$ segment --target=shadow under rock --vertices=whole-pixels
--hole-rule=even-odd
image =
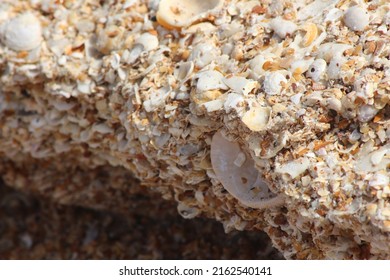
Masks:
[[[126,216],[103,211],[87,209],[81,207],[58,205],[46,199],[39,199],[32,195],[22,193],[5,186],[0,181],[0,259],[282,259],[281,254],[272,247],[268,237],[263,232],[233,232],[225,234],[222,225],[215,221],[202,218],[190,220],[186,220],[178,215],[174,202],[166,201],[144,195],[137,195],[138,202]]]

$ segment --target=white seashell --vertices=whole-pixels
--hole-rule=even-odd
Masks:
[[[310,59],[304,59],[298,60],[293,62],[290,67],[290,71],[293,73],[297,73],[302,74],[306,72],[309,68],[313,62],[315,60],[312,58]]]
[[[30,13],[26,13],[16,17],[12,19],[6,24],[4,38],[5,44],[11,49],[17,51],[28,51],[37,48],[41,44],[42,40],[42,29],[40,21],[37,17]]]
[[[360,151],[356,156],[357,160],[355,166],[356,171],[371,172],[382,170],[386,170],[386,168],[390,163],[390,159],[385,155],[388,155],[390,151],[390,145],[387,145],[380,148],[378,150],[372,151],[373,147],[373,141],[367,141],[363,146]]]
[[[387,174],[377,173],[369,180],[369,186],[373,187],[374,186],[385,186],[389,185],[389,176]]]
[[[335,56],[329,63],[328,67],[327,68],[327,74],[329,79],[339,79],[341,76],[341,66],[345,63],[347,62],[346,58],[341,56]]]
[[[364,105],[358,108],[358,120],[361,122],[367,122],[374,118],[377,113],[378,113],[378,108],[377,110],[374,106],[368,105]]]
[[[198,93],[210,90],[221,89],[227,90],[228,88],[223,82],[223,76],[220,72],[213,70],[208,70],[210,71],[206,71],[198,73],[194,78],[198,78],[197,87],[196,89]]]
[[[287,83],[287,80],[284,75],[278,72],[267,72],[265,75],[263,86],[264,91],[269,95],[273,95],[277,94],[281,92],[282,87],[281,83]]]
[[[245,160],[239,167],[235,162],[242,152],[243,153],[238,143],[227,141],[220,132],[216,132],[213,137],[211,144],[210,155],[212,166],[217,178],[229,193],[243,204],[249,207],[261,209],[279,206],[284,203],[284,198],[280,195],[276,196],[270,192],[266,183],[260,179],[259,172],[255,167],[255,163],[249,156],[245,156]]]
[[[188,59],[189,61],[193,61],[198,68],[203,68],[207,65],[211,63],[212,61],[216,60],[219,54],[219,51],[212,43],[208,42],[204,42],[206,43],[201,43],[196,45],[193,49]]]
[[[325,60],[323,59],[316,59],[310,66],[306,74],[306,76],[310,78],[314,81],[317,82],[321,80],[326,72],[327,64]]]
[[[348,9],[345,13],[343,18],[344,20],[345,25],[350,29],[354,31],[362,31],[368,26],[369,22],[369,15],[367,11],[361,7],[357,6],[353,6]]]
[[[148,33],[143,33],[135,42],[135,44],[138,44],[143,46],[143,50],[149,52],[147,51],[151,51],[157,49],[159,45],[159,42],[157,36],[147,32]]]
[[[297,25],[294,23],[290,21],[285,20],[280,17],[279,17],[271,20],[270,24],[270,28],[281,38],[283,39],[288,35],[290,35],[294,33],[297,28]]]
[[[370,160],[373,165],[377,165],[380,164],[386,154],[387,154],[388,150],[386,149],[380,149],[376,151],[371,153]]]
[[[175,78],[182,84],[186,82],[189,79],[193,72],[194,68],[194,64],[191,60],[190,62],[182,62],[175,68],[174,73]]]
[[[223,24],[225,25],[221,26],[221,30],[220,35],[219,34],[221,40],[231,37],[235,34],[244,30],[244,26],[238,22],[234,21],[233,22],[228,24]]]
[[[158,10],[156,15],[158,23],[168,29],[173,29],[185,27],[198,20],[207,17],[207,15],[220,8],[223,4],[225,0],[210,0],[206,1],[202,0],[161,0],[159,4]]]
[[[165,101],[168,97],[171,91],[171,89],[167,87],[164,87],[157,90],[152,91],[149,98],[143,102],[143,104],[145,111],[150,112],[151,112],[165,105]]]
[[[361,138],[361,136],[360,132],[356,129],[349,135],[348,139],[351,143],[355,143],[357,141]]]
[[[177,205],[178,212],[183,218],[188,219],[192,219],[198,215],[199,215],[201,211],[197,208],[191,207],[187,205],[186,206],[183,202],[179,202],[178,207]]]
[[[222,109],[224,105],[224,101],[220,99],[216,99],[216,100],[209,101],[202,104],[204,106],[208,113],[218,111]]]
[[[263,55],[257,55],[257,56],[253,58],[250,62],[249,66],[252,71],[257,75],[260,75],[264,73],[265,72],[263,68],[263,64],[267,61],[264,57]]]
[[[142,53],[143,51],[143,46],[139,44],[138,44],[134,46],[129,53],[128,57],[127,58],[127,62],[128,64],[132,64],[135,63]]]
[[[377,84],[373,82],[367,81],[366,77],[363,76],[356,79],[354,83],[354,89],[356,92],[358,97],[359,97],[365,100],[369,99],[374,97],[374,93],[377,88]]]
[[[224,104],[224,108],[227,113],[228,113],[233,109],[237,111],[238,108],[240,104],[244,102],[244,98],[241,94],[233,93],[235,92],[228,94]]]
[[[343,13],[340,9],[336,8],[330,9],[326,16],[324,21],[326,22],[330,21],[331,22],[335,22],[339,20],[343,15]]]
[[[300,10],[299,11],[297,15],[298,20],[305,20],[312,17],[315,17],[322,14],[324,10],[328,8],[334,6],[332,5],[336,3],[340,0],[316,0],[307,5],[306,5]]]
[[[253,89],[257,87],[258,83],[258,82],[253,80],[238,76],[231,76],[233,77],[226,78],[223,80],[225,84],[235,92],[246,95],[248,95]]]
[[[303,173],[309,168],[310,164],[310,163],[309,159],[305,158],[300,158],[300,159],[293,161],[287,163],[276,168],[275,171],[277,173],[290,175],[292,179],[294,179],[299,176]]]
[[[192,25],[182,33],[194,34],[192,33],[195,33],[200,32],[205,34],[209,34],[213,32],[217,29],[217,27],[209,22],[203,22],[196,24]]]
[[[257,132],[265,129],[268,123],[270,118],[271,110],[269,107],[253,107],[243,115],[242,120],[245,125],[250,129]]]
[[[301,100],[301,97],[304,95],[301,93],[297,93],[299,94],[296,94],[292,96],[291,96],[290,100],[296,105],[300,104]]]
[[[331,59],[335,57],[340,57],[344,54],[343,53],[345,50],[353,48],[352,46],[347,44],[333,43],[325,43],[321,45],[320,45],[319,49],[317,53],[317,58],[321,58],[325,60],[326,62],[330,62]]]
[[[326,100],[327,106],[328,108],[337,112],[341,112],[342,110],[342,104],[340,100],[335,98],[329,98]]]

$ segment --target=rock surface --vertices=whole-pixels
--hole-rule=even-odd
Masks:
[[[390,66],[389,5],[387,0],[374,0],[367,3],[330,0],[308,0],[220,1],[208,11],[204,6],[192,9],[202,12],[191,20],[169,25],[156,16],[165,4],[178,1],[42,1],[7,1],[0,2],[0,172],[6,184],[25,191],[32,191],[61,203],[126,212],[135,179],[140,181],[146,193],[157,192],[163,199],[175,200],[179,212],[184,218],[209,217],[222,222],[227,232],[234,229],[266,231],[275,246],[287,259],[382,259],[390,257],[390,188],[389,182],[390,146]],[[240,148],[236,158],[228,166],[240,168],[250,158],[259,174],[249,190],[253,198],[278,198],[278,203],[266,203],[267,207],[249,207],[238,193],[230,194],[223,174],[224,166],[213,166],[210,154],[212,139],[216,132]],[[34,19],[31,43],[27,48],[10,33],[10,24],[16,25],[27,16]],[[356,21],[351,15],[362,15],[362,21]],[[99,171],[107,166],[112,167],[108,173]],[[24,25],[11,29],[26,31]],[[184,7],[172,7],[177,14]],[[250,178],[242,177],[245,186]],[[199,84],[208,79],[209,85]]]

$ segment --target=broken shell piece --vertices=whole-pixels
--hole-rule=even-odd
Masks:
[[[347,59],[345,57],[341,56],[335,56],[330,62],[327,68],[327,75],[329,79],[339,79],[341,76],[341,68],[347,61]]]
[[[233,76],[229,78],[226,78],[223,80],[225,84],[235,92],[242,94],[247,95],[255,88],[257,87],[258,82],[253,80],[238,76]]]
[[[369,15],[367,11],[361,7],[357,6],[353,6],[348,9],[344,15],[344,22],[346,26],[350,29],[354,31],[362,31],[368,26],[369,22]]]
[[[278,72],[267,72],[265,76],[264,82],[263,85],[264,91],[269,95],[274,95],[280,93],[282,87],[281,83],[287,83],[287,80],[284,75]]]
[[[243,115],[242,120],[245,125],[250,129],[257,132],[265,129],[269,121],[271,110],[270,108],[266,107],[253,107]]]
[[[182,33],[193,34],[197,32],[200,32],[204,34],[209,34],[213,32],[217,29],[217,27],[209,22],[203,22],[196,24],[192,25]]]
[[[207,1],[201,0],[162,0],[159,4],[158,10],[156,15],[158,23],[168,29],[175,29],[185,27],[198,20],[205,17],[209,13],[217,9],[223,5],[224,0],[211,0]]]
[[[364,106],[359,107],[358,114],[358,120],[361,122],[367,122],[374,118],[377,113],[378,113],[378,109],[370,105],[362,105]]]
[[[37,48],[41,44],[42,38],[42,29],[40,21],[37,17],[30,13],[25,13],[14,18],[9,22],[7,24],[5,28],[4,40],[6,45],[11,49],[17,51],[28,51]]]
[[[262,54],[258,55],[251,60],[249,65],[250,69],[254,72],[255,76],[258,75],[260,75],[264,73],[263,65],[266,61],[266,60]]]
[[[305,158],[300,158],[300,159],[289,162],[283,165],[276,168],[275,171],[277,173],[290,175],[293,180],[302,174],[309,168],[310,164],[310,163],[309,159]]]
[[[182,202],[180,202],[177,207],[178,211],[178,212],[183,218],[188,219],[192,219],[198,215],[199,215],[201,211],[198,209],[194,207],[191,207]]]
[[[325,60],[321,59],[316,59],[310,66],[307,72],[306,76],[310,78],[314,81],[317,82],[321,80],[326,72],[326,70],[327,64]]]
[[[291,35],[297,29],[297,25],[294,23],[290,21],[285,20],[280,17],[273,19],[270,24],[270,27],[280,38],[284,39],[287,35]]]
[[[175,78],[182,84],[186,82],[189,79],[193,72],[194,68],[194,63],[190,61],[190,62],[181,62],[177,68],[175,68],[174,73]]]
[[[324,10],[328,8],[329,7],[331,7],[339,1],[337,0],[325,0],[327,1],[321,0],[316,0],[307,5],[306,5],[298,12],[297,16],[298,20],[305,20],[309,18],[315,17],[322,14]]]
[[[355,166],[356,171],[361,172],[359,171],[368,172],[373,172],[382,170],[386,170],[387,166],[390,164],[390,160],[388,157],[390,150],[390,144],[379,148],[378,150],[372,151],[373,147],[373,141],[367,141],[363,146],[360,151],[356,156],[357,160]]]
[[[223,82],[223,75],[219,72],[214,70],[210,70],[208,71],[201,72],[196,75],[197,79],[198,77],[197,88],[197,92],[202,92],[210,90],[221,89],[227,90],[228,88]]]
[[[292,63],[289,68],[290,68],[291,73],[293,73],[293,76],[299,75],[304,73],[308,70],[310,66],[314,61],[314,59],[312,58],[310,59],[305,59],[297,60]]]
[[[149,51],[157,49],[159,45],[159,42],[157,36],[153,35],[150,33],[144,33],[134,42],[137,44],[139,44],[143,46],[144,51]]]
[[[321,58],[325,60],[326,62],[330,62],[331,59],[335,57],[339,57],[343,56],[343,52],[354,47],[350,46],[352,45],[337,43],[325,43],[320,46],[317,54],[317,58]]]
[[[302,43],[304,47],[307,47],[311,45],[318,36],[318,29],[315,23],[307,23],[303,28],[304,31],[306,31],[306,33],[303,39]]]
[[[188,61],[193,61],[197,67],[202,68],[209,64],[213,61],[217,59],[218,55],[220,54],[220,50],[216,48],[214,44],[208,41],[206,41],[206,42],[195,45],[188,59]]]
[[[240,154],[243,153],[238,143],[228,141],[222,136],[221,132],[216,132],[212,138],[210,154],[212,166],[217,178],[228,192],[239,201],[246,206],[254,208],[261,209],[280,206],[284,204],[284,197],[281,195],[276,195],[271,192],[270,191],[266,183],[260,178],[258,170],[255,167],[254,161],[247,155],[245,158],[245,162],[238,166],[235,163]]]
[[[370,187],[377,186],[386,186],[389,184],[390,180],[388,174],[384,173],[375,173],[371,179],[369,181],[369,185]]]

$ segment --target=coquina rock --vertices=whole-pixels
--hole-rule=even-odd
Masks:
[[[36,192],[63,203],[101,208],[116,207],[126,209],[126,196],[136,177],[148,191],[158,192],[163,198],[176,201],[179,213],[185,218],[210,217],[222,222],[227,232],[233,229],[266,231],[275,246],[287,259],[384,259],[390,257],[390,186],[389,181],[390,137],[390,7],[387,0],[357,1],[320,0],[204,1],[147,0],[107,1],[18,1],[4,0],[0,4],[0,170],[5,182],[20,189]],[[104,185],[94,184],[99,166],[117,167],[118,176],[109,174]]]

